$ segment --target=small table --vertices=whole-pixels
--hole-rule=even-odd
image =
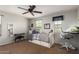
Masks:
[[[14,34],[14,38],[15,36],[14,40],[15,42],[23,40],[26,40],[24,39],[25,33],[20,33],[18,34]]]

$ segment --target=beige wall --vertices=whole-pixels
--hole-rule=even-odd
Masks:
[[[29,23],[34,23],[35,25],[34,21],[37,20],[42,20],[43,24],[42,22],[42,31],[47,33],[52,29],[54,29],[54,22],[52,21],[52,17],[62,15],[64,15],[64,20],[62,24],[62,28],[64,32],[66,30],[71,26],[77,26],[75,25],[79,26],[79,20],[76,18],[78,18],[77,15],[77,9],[73,9],[75,10],[63,11],[65,12],[59,12],[46,16],[34,19]],[[51,26],[50,29],[44,29],[44,24],[46,23],[50,23]],[[61,43],[61,40],[59,39],[55,39],[57,43]]]
[[[79,20],[77,18],[77,10],[68,10],[70,11],[60,12],[46,16],[34,19],[29,22],[32,23],[35,25],[35,20],[42,20],[42,26],[43,24],[42,31],[48,32],[51,28],[52,30],[53,29],[54,23],[52,20],[52,17],[62,15],[64,15],[64,20],[62,24],[63,31],[64,29],[65,31],[68,27],[77,25],[78,27],[79,23]],[[46,29],[45,31],[44,26],[45,23],[50,23],[51,25],[50,29],[46,30],[48,29]],[[72,21],[72,22],[71,23],[71,21]]]
[[[9,24],[13,24],[13,31],[14,35],[16,33],[24,33],[25,32],[26,34],[28,27],[28,20],[25,18],[18,15],[5,12],[0,11],[0,14],[5,16],[2,16],[2,29],[1,27],[2,33],[1,32],[2,35],[0,37],[0,45],[2,45],[10,43],[14,40],[12,38],[11,40],[9,36],[7,35],[9,35],[8,30],[7,24],[8,25]]]

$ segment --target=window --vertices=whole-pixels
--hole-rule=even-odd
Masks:
[[[39,20],[37,21],[36,22],[36,27],[41,27],[42,25],[41,26],[42,22],[43,21]]]
[[[42,21],[40,20],[36,20],[36,28],[39,32],[41,30],[42,26]]]
[[[62,15],[58,16],[53,17],[52,21],[53,20],[55,25],[61,25],[63,20],[64,20],[64,16]]]
[[[54,21],[54,23],[58,25],[58,24],[62,24],[62,21]]]

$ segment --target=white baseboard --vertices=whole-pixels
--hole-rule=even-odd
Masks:
[[[8,44],[13,43],[12,39],[11,41],[4,42],[0,43],[0,46]]]

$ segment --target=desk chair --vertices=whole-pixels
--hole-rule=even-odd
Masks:
[[[65,44],[61,47],[65,47],[68,52],[69,50],[69,48],[74,50],[75,49],[72,45],[70,41],[73,37],[73,35],[69,33],[62,33],[64,34],[60,36],[62,36],[61,39],[63,39],[64,43]]]

